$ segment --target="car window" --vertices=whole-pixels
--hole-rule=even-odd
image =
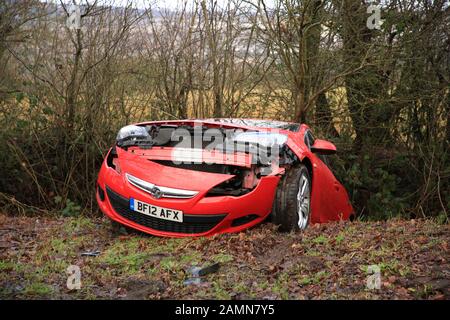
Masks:
[[[314,143],[314,138],[310,130],[307,130],[305,133],[304,139],[305,143],[310,150],[311,150],[311,148]]]

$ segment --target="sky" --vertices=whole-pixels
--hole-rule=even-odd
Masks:
[[[163,8],[173,9],[179,6],[185,2],[192,4],[195,0],[129,0],[132,1],[134,6],[141,9],[148,8],[149,5],[158,7]],[[127,0],[98,0],[99,4],[106,3],[108,4],[113,3],[118,6],[125,5],[130,1]],[[230,0],[217,0],[219,6],[226,6]],[[87,2],[91,3],[95,0],[75,0],[77,3],[82,4]],[[47,2],[60,3],[60,0],[42,0],[40,1]],[[63,0],[63,3],[72,3],[72,0]],[[267,1],[271,2],[272,0]]]

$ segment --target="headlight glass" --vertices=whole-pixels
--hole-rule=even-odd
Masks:
[[[150,138],[150,136],[145,127],[133,125],[128,125],[126,126],[121,128],[118,133],[116,139],[117,142],[133,139],[146,139]]]
[[[235,142],[242,143],[254,143],[264,147],[271,147],[275,145],[282,145],[287,142],[287,136],[283,134],[266,132],[243,132],[236,135],[233,139]]]

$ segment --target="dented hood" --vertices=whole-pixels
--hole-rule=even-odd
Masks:
[[[235,175],[217,173],[203,172],[166,166],[160,164],[152,161],[149,157],[141,154],[136,154],[117,148],[118,161],[123,174],[127,173],[146,181],[161,186],[180,189],[193,190],[201,192],[205,192],[217,185],[233,177]]]

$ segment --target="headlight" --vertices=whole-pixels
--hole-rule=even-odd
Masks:
[[[128,125],[126,126],[121,128],[118,133],[116,139],[117,142],[121,142],[126,140],[137,139],[146,139],[150,138],[150,136],[145,127],[138,126],[134,125]]]
[[[264,147],[271,147],[275,145],[279,145],[280,146],[287,142],[287,136],[282,134],[277,133],[263,132],[245,132],[237,134],[234,138],[233,136],[233,141],[240,143],[254,143]]]

